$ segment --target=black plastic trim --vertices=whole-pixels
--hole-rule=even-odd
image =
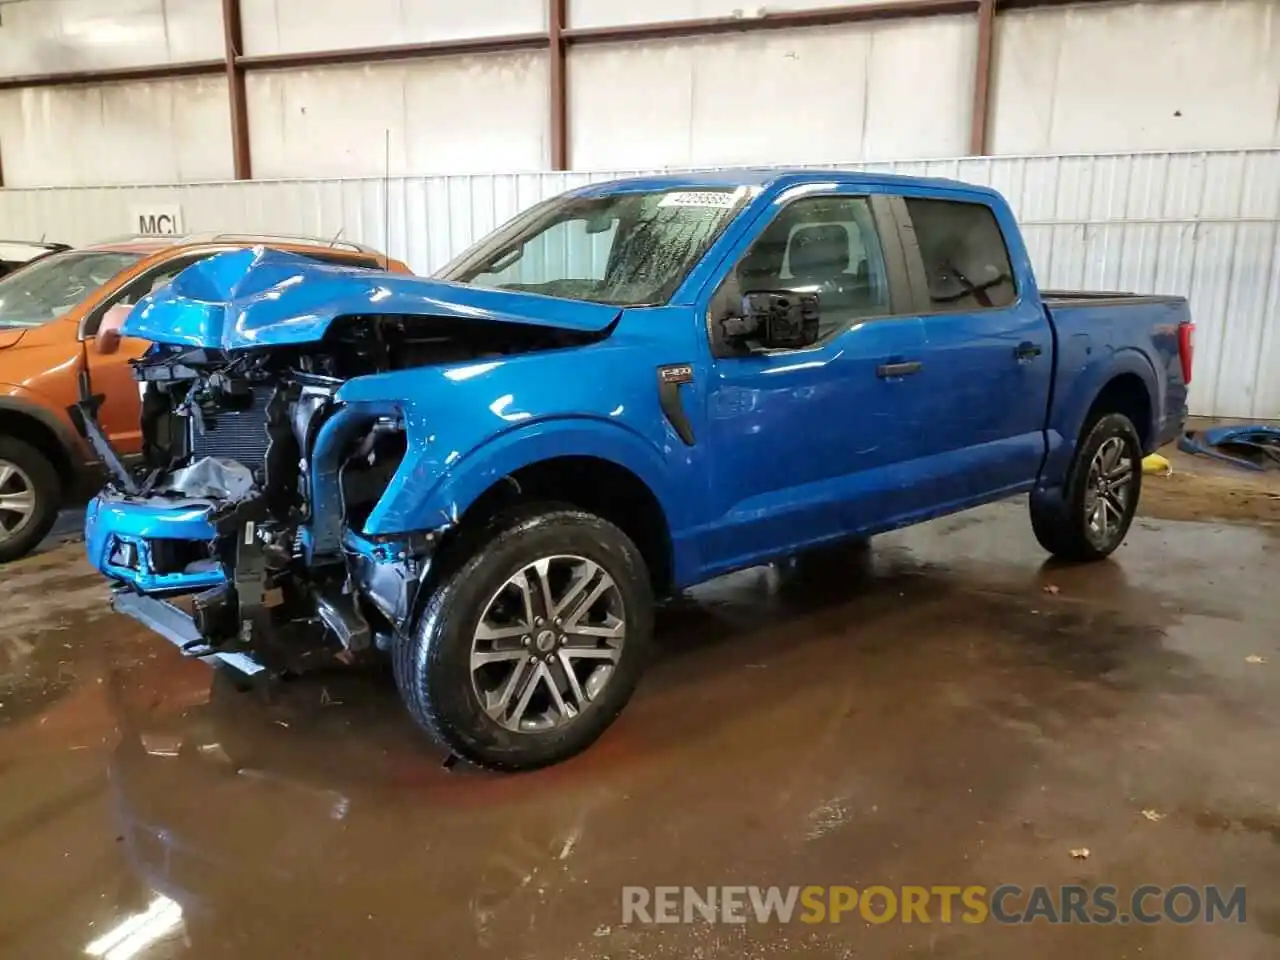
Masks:
[[[687,446],[695,446],[696,440],[692,425],[681,403],[680,386],[693,382],[693,367],[689,364],[675,364],[658,367],[659,401],[664,415],[683,443]]]

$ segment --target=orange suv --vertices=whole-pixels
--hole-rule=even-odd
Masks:
[[[141,355],[147,342],[119,336],[114,329],[137,301],[198,260],[226,250],[260,246],[300,254],[329,263],[409,273],[406,265],[359,244],[301,238],[219,234],[178,238],[134,238],[73,249],[46,256],[0,279],[0,563],[16,559],[31,551],[49,531],[65,498],[85,490],[85,479],[97,476],[95,456],[74,428],[67,409],[79,400],[81,379],[87,375],[93,394],[104,397],[97,418],[116,448],[127,457],[141,450],[140,399],[129,361]]]

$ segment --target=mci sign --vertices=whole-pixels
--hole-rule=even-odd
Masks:
[[[160,204],[150,204],[130,208],[130,233],[147,236],[177,236],[183,233],[181,209],[180,205]]]

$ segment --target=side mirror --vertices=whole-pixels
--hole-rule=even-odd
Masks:
[[[101,355],[110,355],[116,353],[120,348],[122,337],[118,329],[100,330],[95,339],[95,348],[97,353]]]
[[[743,295],[740,315],[727,317],[721,321],[721,331],[726,341],[741,343],[754,343],[768,349],[803,348],[817,342],[819,331],[819,299],[817,294],[803,294],[786,291],[756,291]]]
[[[116,353],[120,347],[122,339],[121,328],[132,309],[132,305],[122,304],[117,304],[110,307],[104,314],[95,337],[95,344],[96,352],[101,355],[108,355]]]

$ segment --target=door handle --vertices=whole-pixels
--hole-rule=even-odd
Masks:
[[[923,365],[921,361],[902,361],[881,364],[876,368],[877,377],[883,379],[904,377],[918,373],[922,370]]]
[[[1031,341],[1024,341],[1014,348],[1014,355],[1016,360],[1021,361],[1028,360],[1041,355],[1043,348]]]

